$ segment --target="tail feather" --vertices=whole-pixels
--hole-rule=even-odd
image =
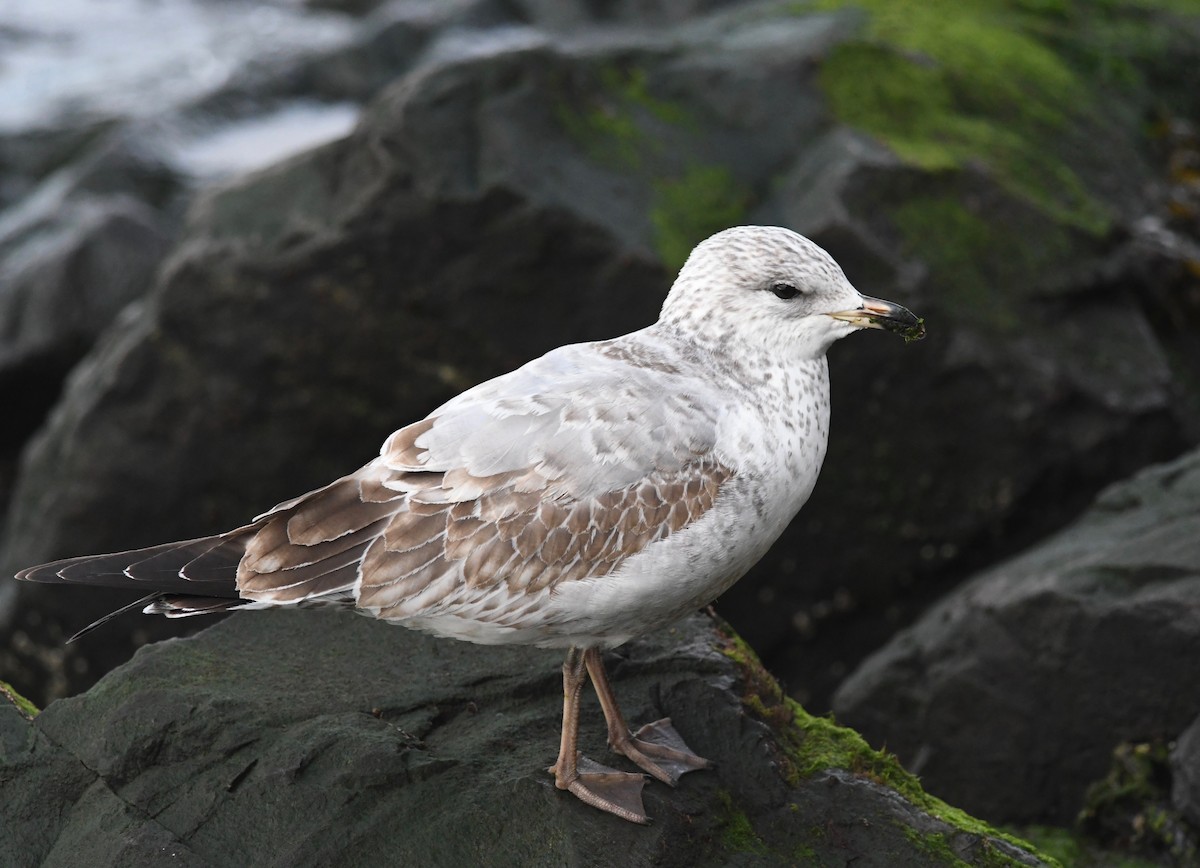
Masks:
[[[94,621],[74,634],[67,640],[67,644],[72,643],[115,618],[140,607],[144,614],[161,614],[172,619],[194,615],[212,614],[237,608],[251,602],[243,599],[169,595],[154,592],[117,609]]]
[[[18,580],[51,583],[85,584],[217,597],[237,597],[236,580],[237,566],[245,549],[245,542],[255,532],[252,526],[220,535],[153,546],[148,548],[103,555],[91,555],[60,560],[22,570],[15,575]]]
[[[236,582],[237,568],[249,541],[257,530],[257,526],[248,526],[221,535],[155,547],[144,551],[153,552],[148,557],[129,564],[124,572],[139,581],[157,582],[166,574],[174,574],[188,583],[182,587],[196,590],[198,586],[229,585],[232,593]],[[211,589],[204,587],[206,594]]]
[[[144,614],[157,614],[172,618],[177,618],[218,613],[253,604],[251,600],[178,595],[165,595],[159,594],[139,601],[138,603],[149,601],[143,610]]]
[[[18,580],[46,583],[64,583],[134,589],[146,596],[80,630],[72,641],[130,609],[142,607],[144,612],[174,618],[221,612],[240,607],[265,608],[276,606],[350,605],[354,603],[353,592],[362,555],[383,532],[402,505],[399,495],[388,500],[362,500],[359,475],[352,474],[313,492],[282,503],[249,524],[226,533],[116,553],[69,558],[24,569],[15,575]]]
[[[157,593],[153,593],[117,609],[94,621],[78,631],[65,641],[68,644],[72,643],[115,618],[129,611],[147,604],[151,604],[161,596]]]

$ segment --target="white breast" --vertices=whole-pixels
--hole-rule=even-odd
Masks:
[[[735,472],[722,486],[712,508],[690,524],[629,557],[609,574],[560,582],[549,589],[526,594],[500,583],[485,593],[457,593],[452,606],[428,609],[399,621],[406,626],[444,636],[487,644],[531,644],[544,647],[589,646],[611,647],[669,623],[713,601],[749,570],[765,553],[810,496],[826,451],[829,414],[827,367],[823,358],[764,374],[767,359],[757,367],[742,359],[735,369],[709,372],[715,378],[727,376],[718,393],[736,396],[717,417],[714,450],[721,464]]]

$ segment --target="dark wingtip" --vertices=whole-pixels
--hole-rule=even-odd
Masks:
[[[35,574],[39,571],[44,569],[45,565],[40,565],[33,567],[25,568],[15,573],[14,578],[18,581],[39,581],[39,579]]]

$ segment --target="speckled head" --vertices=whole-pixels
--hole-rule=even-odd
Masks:
[[[795,358],[819,358],[834,341],[862,328],[880,328],[905,333],[910,339],[924,336],[922,323],[902,306],[861,295],[848,281],[839,265],[818,245],[798,234],[782,227],[742,226],[721,231],[699,244],[689,256],[664,303],[659,322],[687,331],[700,341],[734,350],[756,348]]]

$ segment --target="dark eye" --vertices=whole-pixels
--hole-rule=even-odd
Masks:
[[[771,287],[771,291],[780,299],[790,299],[799,294],[799,290],[794,286],[784,283],[776,283]]]

